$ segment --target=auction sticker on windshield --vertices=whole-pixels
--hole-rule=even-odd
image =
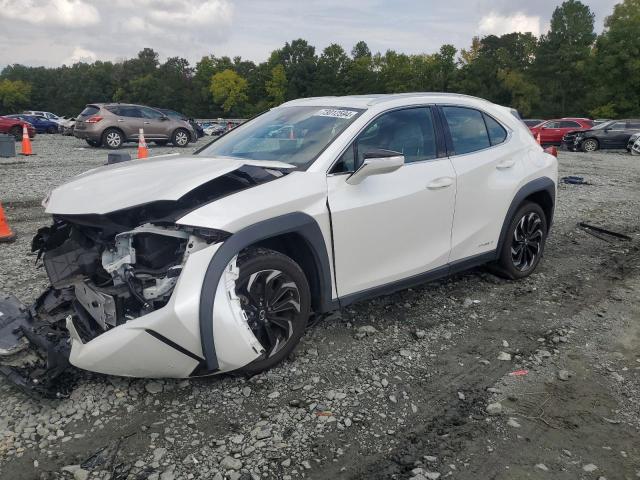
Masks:
[[[331,117],[335,118],[350,119],[359,112],[356,111],[337,109],[322,109],[313,115],[316,116]]]

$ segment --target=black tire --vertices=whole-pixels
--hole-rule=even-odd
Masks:
[[[527,277],[535,271],[543,254],[548,230],[546,217],[543,210],[538,204],[531,202],[525,202],[518,210],[510,221],[506,235],[497,264],[497,273],[507,278],[515,280]],[[524,229],[526,236],[521,235]]]
[[[289,356],[299,342],[305,331],[311,308],[311,297],[307,278],[299,265],[287,256],[272,250],[261,248],[249,248],[238,256],[239,277],[236,283],[236,292],[247,315],[250,327],[265,349],[265,353],[253,362],[238,370],[243,373],[254,374],[271,368]],[[272,309],[274,305],[279,306],[277,313]]]
[[[174,131],[171,138],[172,144],[177,147],[182,148],[187,147],[191,139],[189,133],[186,129],[180,128]]]
[[[112,150],[119,149],[123,144],[125,140],[124,134],[119,129],[113,128],[107,128],[103,133],[101,139],[102,140],[101,144],[107,148]]]
[[[600,148],[598,140],[597,140],[593,138],[589,138],[582,141],[581,148],[583,152],[587,152],[588,153],[596,151]]]
[[[168,144],[168,140],[155,140],[154,143],[159,146],[166,146]]]
[[[21,127],[19,126],[15,126],[10,129],[9,134],[13,136],[14,137],[16,141],[20,141],[22,138],[23,131]]]
[[[48,127],[46,133],[50,134],[54,134],[58,132],[58,128],[54,127]]]
[[[92,147],[100,147],[101,143],[100,141],[93,140],[89,139],[85,139],[86,143]]]

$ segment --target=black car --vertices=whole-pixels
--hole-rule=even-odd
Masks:
[[[204,132],[201,126],[194,120],[179,112],[173,110],[160,108],[155,108],[170,117],[186,121],[190,123],[197,135],[197,138],[192,140],[194,141],[204,136]]]
[[[589,130],[569,132],[563,137],[562,144],[568,149],[573,151],[580,150],[587,152],[591,152],[601,149],[625,149],[630,137],[635,133],[640,131],[640,119],[623,119],[621,120],[612,120],[598,125]]]

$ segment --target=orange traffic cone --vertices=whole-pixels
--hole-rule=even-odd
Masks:
[[[538,133],[536,137],[536,140],[539,145],[542,145],[541,140],[541,136],[539,132]]]
[[[15,233],[11,229],[8,224],[2,204],[0,202],[0,242],[10,242],[15,240]]]
[[[138,155],[137,159],[143,159],[148,158],[148,148],[144,137],[144,133],[142,128],[140,128],[139,131],[139,136]]]
[[[27,126],[23,124],[22,148],[21,153],[21,155],[26,156],[34,155],[32,151],[30,140],[27,128]]]

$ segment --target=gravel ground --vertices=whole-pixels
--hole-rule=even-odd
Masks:
[[[153,381],[117,378],[83,373],[69,398],[54,401],[30,399],[0,379],[0,477],[15,479],[201,479],[297,478],[428,479],[640,479],[640,248],[640,164],[637,158],[619,153],[560,153],[560,175],[583,175],[590,185],[560,185],[555,224],[547,245],[546,256],[536,274],[521,282],[506,282],[481,269],[354,306],[315,322],[292,357],[278,368],[251,378],[228,376],[186,381]],[[39,203],[49,190],[71,176],[103,163],[108,152],[89,148],[72,137],[40,136],[34,141],[35,157],[0,162],[0,198],[19,237],[17,243],[0,246],[0,289],[12,292],[28,303],[47,285],[43,271],[34,268],[34,257],[28,254],[30,240],[37,227],[48,222]],[[576,225],[580,220],[631,235],[632,242],[606,242],[587,234]],[[175,151],[170,148],[154,148],[152,154]]]

